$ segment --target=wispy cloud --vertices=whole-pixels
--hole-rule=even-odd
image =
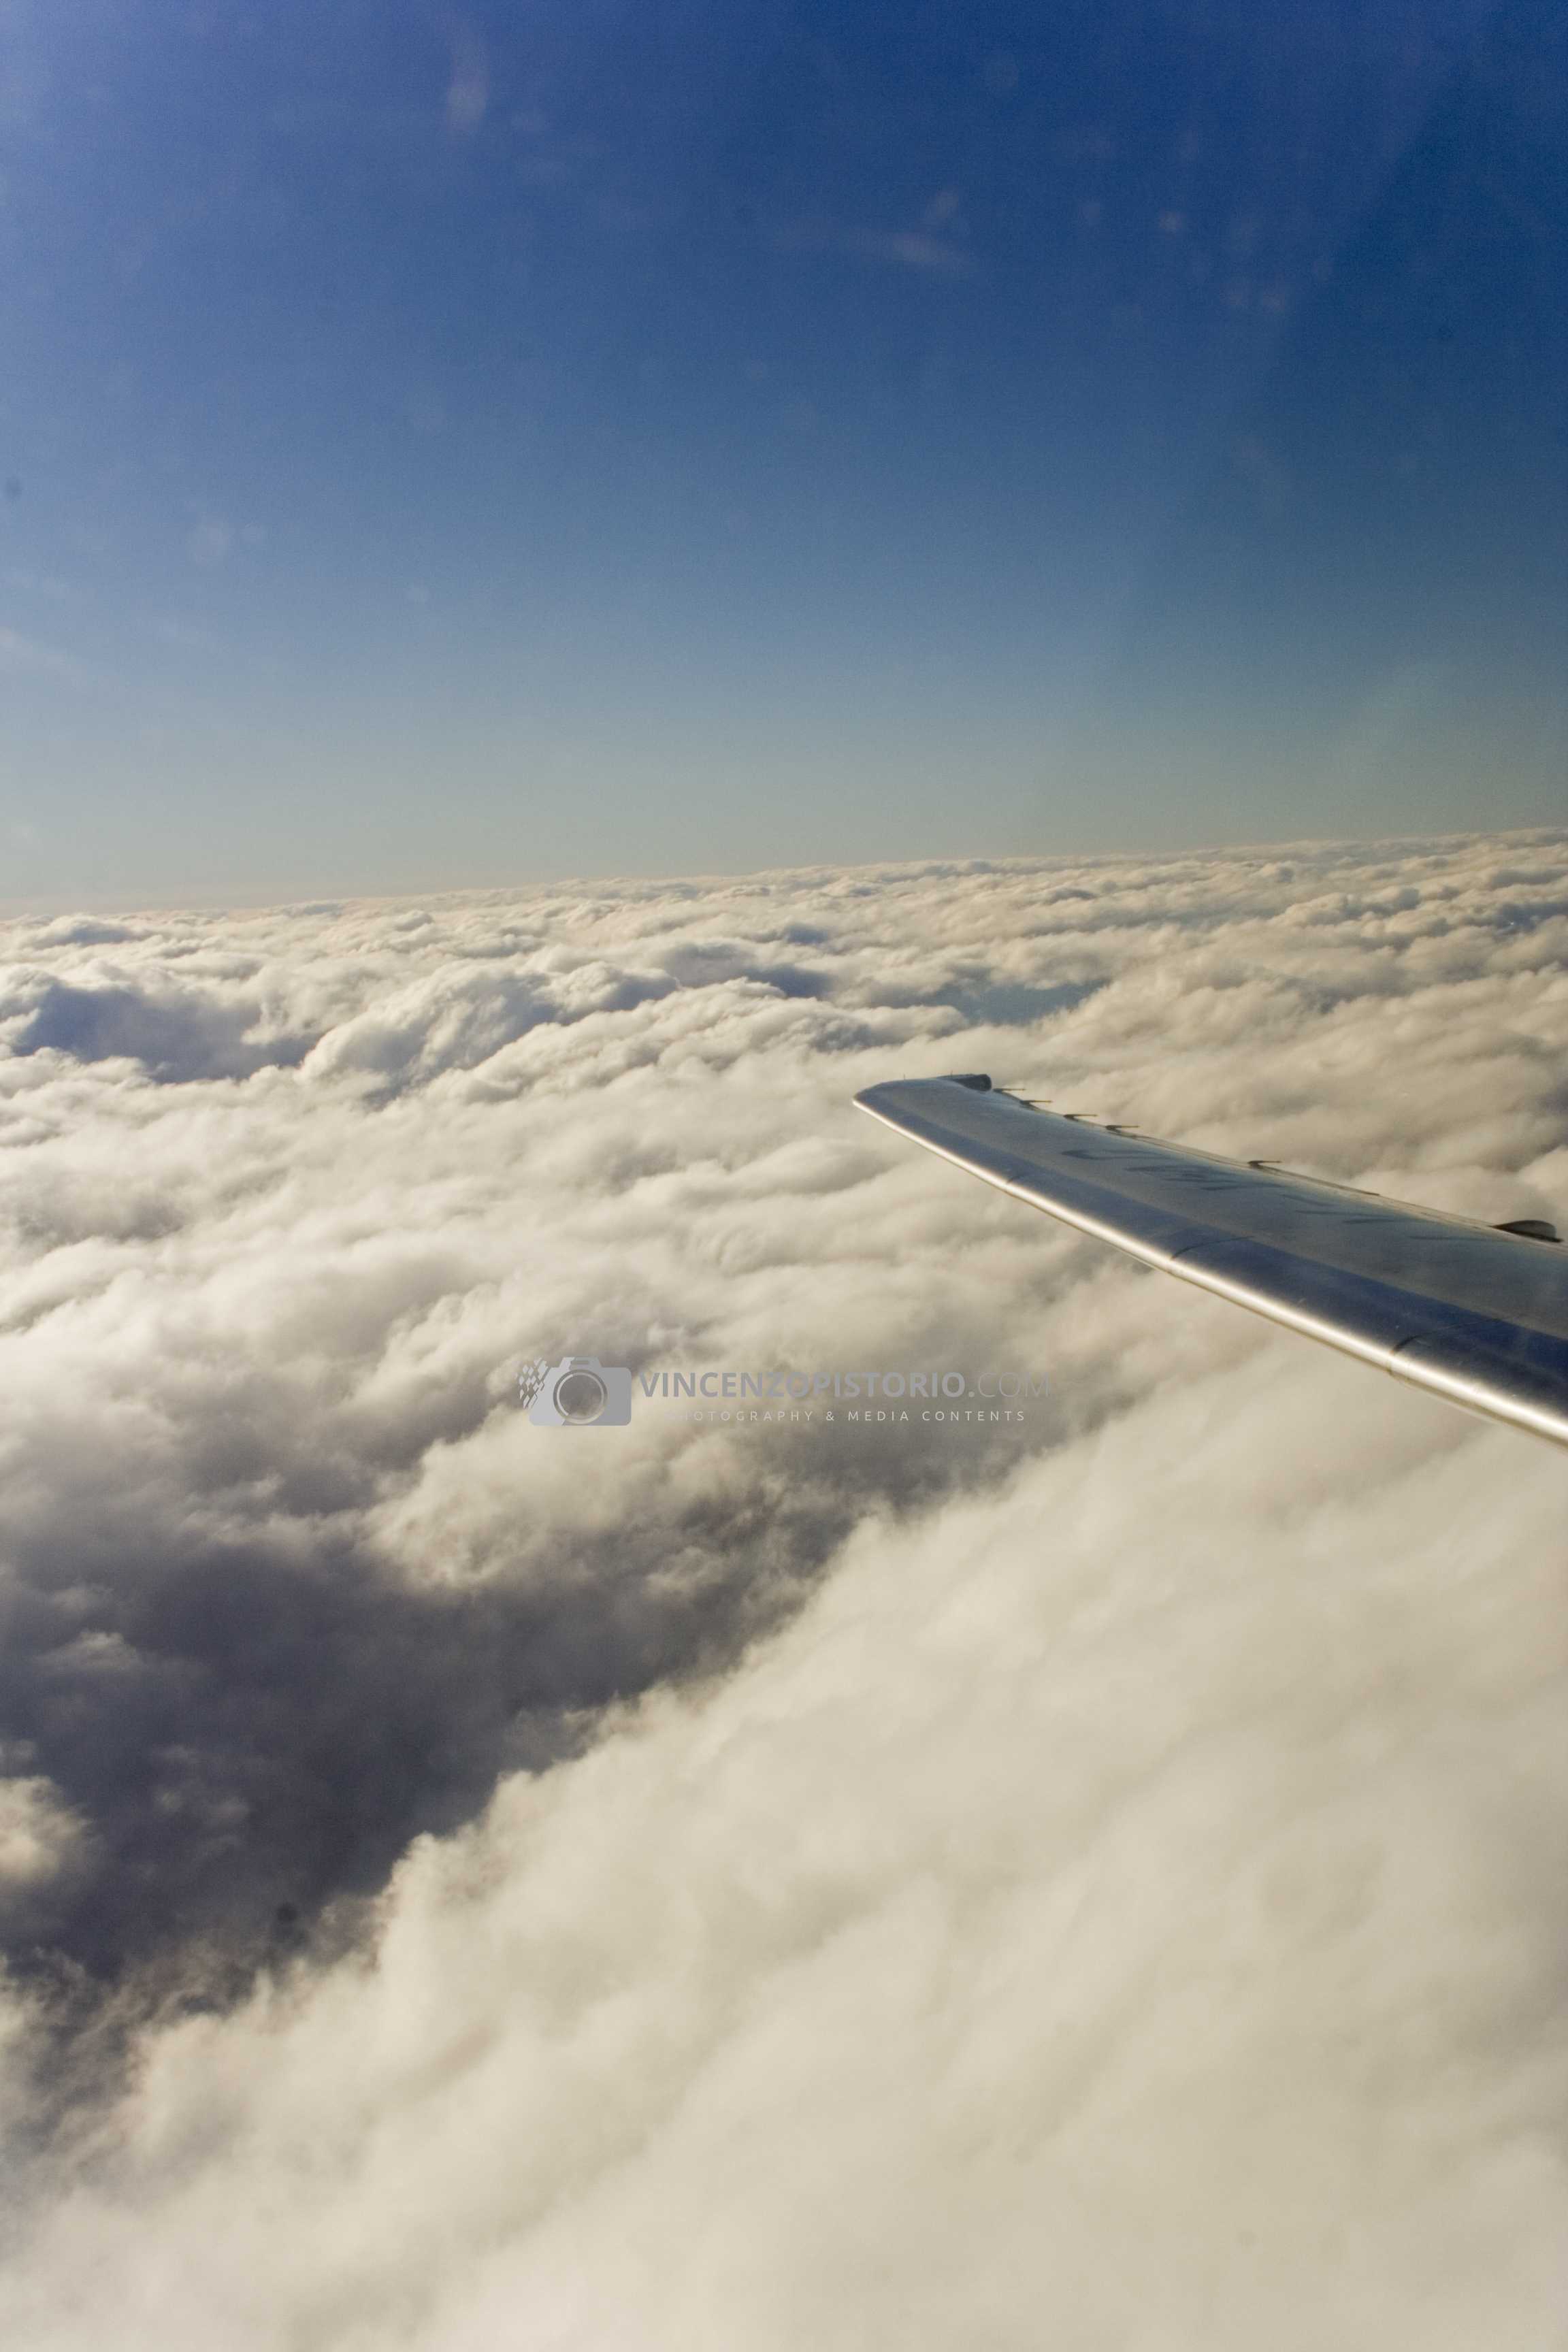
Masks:
[[[445,110],[447,131],[456,137],[466,137],[478,131],[488,109],[489,97],[489,79],[487,46],[481,27],[470,21],[458,25],[453,37],[452,70],[446,95]]]
[[[31,675],[74,678],[83,676],[83,667],[74,656],[56,646],[10,627],[0,625],[0,673],[16,676]]]
[[[936,235],[930,226],[903,230],[889,230],[840,223],[820,217],[804,217],[775,225],[769,239],[778,251],[841,253],[856,259],[939,277],[956,278],[973,274],[976,264],[967,249],[956,237]]]
[[[972,274],[974,265],[972,257],[961,245],[922,230],[896,232],[857,230],[844,233],[844,249],[860,257],[931,275],[955,277]]]

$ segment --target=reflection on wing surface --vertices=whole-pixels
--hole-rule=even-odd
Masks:
[[[1552,1245],[1550,1228],[1490,1227],[1255,1161],[1237,1162],[1026,1101],[971,1073],[957,1078],[889,1082],[863,1091],[857,1105],[896,1130],[1033,1205],[1133,1255],[1470,1408],[1568,1444],[1568,1253]]]

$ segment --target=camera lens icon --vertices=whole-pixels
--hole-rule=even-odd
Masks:
[[[602,1365],[597,1359],[566,1359],[544,1373],[528,1415],[534,1425],[568,1426],[624,1425],[630,1421],[630,1368]]]
[[[596,1372],[584,1369],[574,1369],[563,1376],[555,1385],[552,1401],[562,1422],[572,1423],[584,1423],[598,1420],[607,1405],[608,1394],[603,1381]]]

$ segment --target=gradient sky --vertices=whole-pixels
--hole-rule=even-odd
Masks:
[[[0,658],[3,898],[14,903],[297,896],[554,877],[1552,823],[1564,805],[1568,428],[1568,35],[1549,0],[1202,0],[944,6],[843,0],[439,6],[418,0],[8,0],[0,14]]]

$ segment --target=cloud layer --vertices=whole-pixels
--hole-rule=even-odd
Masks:
[[[1123,1263],[898,1145],[848,1108],[873,1078],[983,1066],[1075,1108],[1490,1217],[1567,1213],[1568,842],[1544,835],[1130,863],[922,866],[282,910],[12,924],[0,990],[5,1381],[0,1907],[9,1959],[9,2340],[34,2345],[703,2347],[1067,2345],[1546,2345],[1561,2306],[1558,1830],[1567,1792],[1560,1460]],[[652,1368],[1000,1365],[1048,1371],[1053,1391],[1017,1423],[694,1423],[640,1402],[625,1431],[531,1430],[510,1395],[520,1360],[571,1352]]]

